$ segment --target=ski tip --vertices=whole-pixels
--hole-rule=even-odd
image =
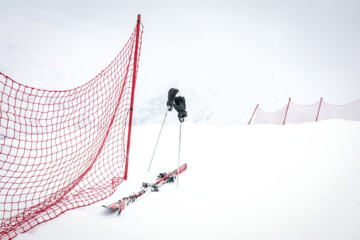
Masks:
[[[118,206],[116,203],[112,203],[114,204],[107,205],[103,205],[101,206],[107,209],[112,210],[114,210],[112,211],[118,210],[119,207]]]

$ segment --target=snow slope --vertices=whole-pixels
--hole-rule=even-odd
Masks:
[[[214,126],[185,123],[183,126],[181,160],[188,163],[188,169],[180,178],[180,189],[174,185],[165,185],[159,193],[151,193],[127,208],[119,218],[116,214],[110,214],[100,206],[139,190],[142,182],[152,180],[158,172],[172,170],[177,165],[178,139],[178,125],[167,125],[163,130],[151,172],[146,173],[160,126],[136,126],[133,130],[131,159],[129,169],[129,180],[121,184],[117,192],[106,200],[90,206],[67,212],[56,219],[38,226],[28,232],[18,236],[16,240],[35,239],[39,240],[52,239],[148,239],[176,239],[308,239],[360,239],[360,148],[360,123],[335,120],[317,123],[281,126],[267,125]]]

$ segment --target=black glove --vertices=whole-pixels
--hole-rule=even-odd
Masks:
[[[167,106],[169,111],[172,111],[173,107],[173,102],[176,95],[179,91],[178,89],[172,88],[171,88],[168,93],[168,97]]]
[[[174,103],[173,105],[175,109],[178,113],[178,117],[180,122],[183,122],[185,117],[187,117],[186,107],[185,98],[180,96],[174,98]]]

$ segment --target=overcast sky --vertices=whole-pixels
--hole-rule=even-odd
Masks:
[[[114,0],[92,1],[34,1],[0,0],[0,71],[17,81],[34,87],[50,89],[66,89],[73,88],[90,80],[108,64],[122,48],[135,27],[137,14],[141,13],[144,26],[143,45],[137,87],[138,103],[149,101],[171,87],[178,87],[185,96],[219,115],[241,123],[248,120],[257,102],[266,110],[274,111],[286,104],[289,97],[297,104],[308,104],[316,102],[322,97],[329,103],[340,104],[351,102],[360,98],[360,1],[305,0],[297,1],[267,1],[263,0],[175,1],[122,1]]]

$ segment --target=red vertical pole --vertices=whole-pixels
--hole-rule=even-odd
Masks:
[[[136,84],[137,70],[138,56],[139,36],[141,19],[141,15],[139,14],[138,14],[136,30],[136,37],[134,59],[133,79],[132,84],[132,91],[130,109],[129,124],[128,131],[127,148],[126,157],[126,161],[124,179],[127,180],[128,168],[129,157],[130,147],[131,134],[132,126],[133,111],[134,101],[135,88]]]
[[[286,111],[283,123],[284,126],[285,124],[287,115],[289,107],[290,101],[291,103],[291,98],[289,98],[289,100]]]
[[[317,123],[318,119],[318,118],[321,106],[323,98],[321,97],[318,110],[316,120]]]
[[[247,123],[250,124],[255,113],[259,105],[260,104],[257,104],[255,109],[253,113],[249,122]]]

